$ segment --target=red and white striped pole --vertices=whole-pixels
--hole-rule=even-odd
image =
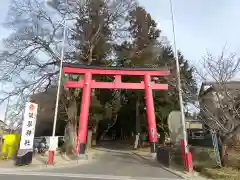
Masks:
[[[61,85],[62,73],[62,69],[64,57],[64,51],[66,35],[67,31],[67,26],[65,18],[64,21],[64,28],[62,44],[61,55],[60,59],[59,74],[58,84],[57,89],[56,100],[55,107],[54,118],[52,134],[52,138],[54,138],[55,137],[56,127],[57,118],[58,114],[58,110],[60,94]],[[54,163],[54,156],[55,152],[53,150],[49,149],[48,159],[48,163],[49,165],[53,165]],[[46,1],[46,4],[52,6],[55,10],[57,3],[57,1],[55,0],[51,0],[53,1]]]
[[[183,140],[181,141],[182,153],[183,158],[185,166],[185,170],[192,172],[193,171],[192,166],[192,157],[191,152],[189,152],[187,139],[187,135],[185,117],[184,106],[183,99],[181,82],[181,78],[178,55],[176,41],[175,26],[174,21],[174,17],[172,0],[169,0],[170,4],[170,8],[172,19],[172,27],[174,46],[174,53],[176,64],[177,81],[177,85],[179,93],[179,100],[181,115],[181,121],[183,132]]]

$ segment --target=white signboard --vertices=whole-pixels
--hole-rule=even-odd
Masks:
[[[56,150],[58,147],[58,136],[53,136],[55,137],[50,137],[49,150],[50,151],[56,151]]]
[[[20,149],[32,149],[34,144],[34,139],[35,129],[37,114],[38,105],[34,103],[27,102],[26,105],[25,109],[24,118],[22,126],[22,132],[21,136]]]
[[[168,119],[168,126],[170,133],[170,138],[172,143],[175,144],[179,144],[179,142],[182,138],[183,140],[183,133],[181,121],[181,115],[180,111],[173,111],[169,114]]]

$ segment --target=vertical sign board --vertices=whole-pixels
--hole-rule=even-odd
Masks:
[[[20,145],[16,159],[16,165],[18,166],[27,165],[31,163],[32,161],[33,151],[34,139],[35,129],[37,114],[38,105],[34,103],[27,102],[25,108],[24,118],[23,120],[21,138]]]

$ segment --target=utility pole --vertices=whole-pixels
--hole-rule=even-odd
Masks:
[[[7,101],[6,110],[5,109],[4,120],[5,125],[7,123],[6,120],[7,122],[8,109],[9,109],[10,97],[9,97]]]
[[[59,76],[57,88],[56,101],[55,106],[54,119],[53,123],[52,138],[53,139],[55,138],[56,126],[58,116],[59,102],[60,96],[61,84],[62,76],[62,72],[64,57],[65,43],[66,39],[67,27],[66,20],[65,18],[63,24],[64,28],[63,33],[62,46],[60,58],[59,72]],[[54,152],[55,151],[49,150],[48,160],[48,164],[53,164],[54,158]],[[56,8],[58,1],[54,0],[50,1],[47,1],[46,4],[51,6],[52,8],[56,9]],[[66,0],[66,4],[67,4],[67,0]]]
[[[186,153],[188,152],[188,148],[187,135],[186,131],[185,116],[184,107],[182,91],[181,79],[180,70],[178,54],[177,49],[176,38],[175,29],[174,16],[173,9],[172,0],[168,0],[170,1],[171,11],[172,24],[173,38],[174,43],[173,44],[174,49],[174,53],[176,65],[177,82],[177,86],[179,94],[179,100],[181,115],[181,121],[183,130],[184,148]]]
[[[171,18],[172,22],[173,42],[174,49],[174,53],[176,64],[177,83],[177,86],[179,94],[179,101],[181,116],[181,120],[183,135],[183,143],[181,142],[182,152],[185,170],[191,172],[193,171],[192,160],[192,155],[188,148],[187,134],[185,116],[184,107],[182,91],[181,78],[179,62],[177,47],[176,38],[175,28],[174,15],[173,5],[172,0],[169,0],[170,4]],[[183,144],[184,147],[182,147]]]

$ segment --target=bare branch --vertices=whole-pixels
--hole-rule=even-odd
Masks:
[[[210,128],[215,129],[226,141],[240,131],[240,121],[239,102],[240,82],[234,80],[240,69],[240,59],[236,57],[235,53],[226,54],[226,47],[224,47],[220,55],[217,57],[208,52],[201,62],[202,68],[195,68],[199,79],[202,79],[203,83],[200,91],[199,100],[199,104],[198,108],[200,111],[200,117]]]
[[[60,61],[59,56],[59,38],[61,38],[62,28],[58,23],[51,18],[51,14],[45,10],[44,4],[36,0],[25,0],[21,1],[12,1],[9,12],[8,18],[5,24],[6,28],[13,30],[11,35],[3,41],[5,46],[0,53],[0,79],[4,86],[2,90],[3,97],[0,100],[2,102],[7,98],[14,96],[15,101],[13,102],[12,111],[10,115],[12,119],[21,114],[25,103],[33,93],[46,90],[50,85],[55,83],[58,76],[59,70],[58,66]]]

